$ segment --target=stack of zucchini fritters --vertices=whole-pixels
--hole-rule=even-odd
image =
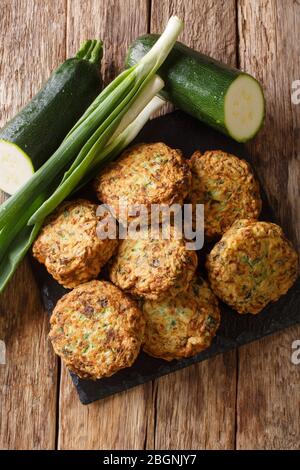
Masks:
[[[132,365],[142,347],[147,354],[170,361],[194,355],[209,347],[220,323],[220,313],[217,297],[228,304],[239,313],[259,313],[268,303],[276,300],[291,287],[297,276],[298,256],[278,225],[258,221],[261,205],[259,186],[248,164],[243,160],[222,151],[195,152],[189,160],[185,160],[179,150],[172,149],[163,143],[137,145],[125,151],[118,160],[110,165],[96,178],[94,187],[99,200],[109,206],[110,212],[99,214],[95,203],[81,199],[65,202],[48,218],[33,247],[33,254],[59,283],[72,290],[59,300],[52,314],[50,337],[56,353],[63,358],[69,368],[82,378],[96,379],[111,375],[121,369]],[[206,260],[207,282],[197,271],[197,252],[188,249],[186,241],[177,226],[169,226],[169,237],[165,239],[161,228],[168,223],[161,214],[157,226],[149,225],[152,205],[181,207],[186,202],[191,203],[196,214],[196,204],[204,204],[204,222],[205,240],[216,243]],[[143,204],[145,225],[141,224],[138,237],[119,240],[99,237],[97,230],[117,219],[122,226],[128,222],[137,223],[142,219],[139,211],[129,210]],[[95,280],[106,264],[109,280]],[[203,273],[204,266],[198,266]]]

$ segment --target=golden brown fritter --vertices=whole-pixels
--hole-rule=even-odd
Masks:
[[[190,170],[188,164],[178,150],[172,149],[163,143],[154,143],[150,144],[138,144],[124,151],[118,160],[107,167],[97,178],[95,184],[96,189],[99,200],[110,206],[113,210],[114,215],[119,221],[123,222],[135,219],[134,215],[130,216],[126,210],[122,218],[119,209],[119,201],[126,201],[129,206],[139,205],[141,204],[145,205],[147,212],[150,213],[151,204],[160,204],[164,206],[169,206],[176,203],[182,205],[185,198],[190,190],[191,178]]]
[[[285,237],[282,230],[278,225],[267,222],[261,222],[254,220],[244,219],[235,222],[214,247],[208,256],[206,264],[211,285],[213,290],[217,296],[240,313],[248,313],[257,314],[269,303],[277,300],[288,291],[296,279],[298,270],[298,255]]]
[[[202,155],[198,150],[193,154],[190,160],[190,166],[192,174],[192,187],[190,195],[190,201],[194,204],[204,204],[204,217],[205,235],[209,238],[214,238],[219,237],[232,225],[235,220],[245,218],[252,218],[257,219],[261,210],[261,202],[259,186],[248,163],[232,155],[219,150],[207,151]]]
[[[172,227],[170,229],[170,239],[163,239],[160,230],[153,227],[151,235],[147,228],[143,228],[140,233],[141,239],[136,240],[132,239],[127,239],[120,241],[119,247],[114,258],[112,260],[110,268],[110,277],[111,281],[123,290],[140,297],[151,299],[157,299],[167,291],[169,295],[175,295],[179,292],[186,290],[193,276],[197,266],[197,257],[196,252],[187,250],[185,241],[179,232]]]
[[[101,269],[113,254],[119,241],[107,239],[101,240],[97,235],[96,230],[101,218],[96,215],[97,205],[82,199],[76,199],[78,200],[65,202],[52,214],[47,219],[40,233],[33,246],[33,255],[39,262],[44,264],[49,273],[61,284],[67,288],[72,288],[82,283],[97,277]]]
[[[133,364],[139,352],[144,336],[145,323],[142,313],[133,300],[109,282],[95,280],[78,286],[59,300],[50,319],[51,327],[49,337],[55,351],[64,361],[69,369],[76,373],[81,378],[97,379],[110,376],[120,370]]]
[[[220,312],[217,299],[205,281],[199,276],[195,276],[192,281],[187,291],[182,293],[175,297],[166,296],[159,300],[148,300],[143,303],[142,309],[146,322],[144,351],[153,356],[168,360],[178,359],[192,356],[209,347],[214,336],[220,324]]]

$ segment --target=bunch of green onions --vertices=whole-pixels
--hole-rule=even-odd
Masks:
[[[137,135],[154,111],[164,103],[156,95],[164,86],[163,81],[155,74],[170,52],[183,28],[183,22],[175,16],[170,18],[165,30],[148,54],[144,56],[139,63],[124,71],[101,92],[68,134],[60,146],[47,162],[39,169],[21,189],[0,206],[0,293],[4,290],[19,263],[27,252],[37,235],[46,216],[52,212],[62,201],[92,178],[109,161],[116,157]]]

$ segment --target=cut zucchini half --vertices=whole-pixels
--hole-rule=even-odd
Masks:
[[[1,139],[0,142],[0,189],[12,196],[13,194],[30,179],[34,172],[34,168],[31,160],[27,154],[15,144]]]
[[[167,59],[158,72],[165,83],[165,87],[161,92],[162,96],[172,102],[175,106],[208,125],[240,142],[245,142],[255,136],[263,125],[265,114],[265,102],[262,88],[257,80],[248,74],[214,59],[190,48],[181,43],[177,42],[170,53]],[[126,59],[126,67],[131,66],[139,62],[144,55],[148,52],[158,39],[158,35],[150,34],[137,38],[130,47]]]
[[[225,96],[224,107],[224,118],[226,127],[230,136],[240,142],[245,142],[255,136],[263,124],[265,111],[265,104],[263,92],[259,83],[252,77],[246,74],[241,74],[230,85]]]

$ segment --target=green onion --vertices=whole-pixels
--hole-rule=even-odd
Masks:
[[[94,101],[87,109],[81,117],[73,127],[66,137],[65,140],[72,134],[89,115],[91,115],[110,93],[112,93],[117,86],[131,73],[131,69],[126,69],[115,78],[98,96]]]
[[[146,85],[139,94],[132,106],[127,105],[122,111],[123,118],[112,135],[111,129],[115,126],[115,121],[101,134],[102,127],[105,127],[105,124],[97,130],[96,134],[99,137],[92,147],[89,143],[82,150],[76,160],[68,171],[64,176],[61,184],[52,195],[36,212],[29,220],[28,224],[31,225],[44,218],[50,213],[70,194],[74,191],[90,167],[94,168],[93,161],[97,156],[98,162],[102,157],[102,151],[105,155],[105,145],[110,141],[114,141],[121,132],[134,120],[145,106],[163,87],[164,83],[158,76],[154,76]],[[112,119],[115,113],[118,117],[119,122],[120,111],[117,109],[111,114],[110,119]],[[92,140],[95,141],[95,135]]]
[[[26,209],[20,218],[18,218],[12,226],[7,225],[1,230],[0,235],[0,261],[4,257],[12,239],[14,239],[23,227],[27,225],[28,220],[31,216],[38,208],[43,203],[46,198],[41,195],[36,198],[36,199],[31,206]]]
[[[12,241],[10,249],[6,252],[5,256],[1,259],[0,264],[0,293],[2,293],[7,285],[19,264],[22,260],[37,236],[41,228],[42,222],[32,227],[26,225],[21,229],[16,237]]]
[[[92,112],[62,143],[52,156],[28,181],[21,189],[0,206],[0,230],[6,224],[12,222],[21,215],[26,208],[33,200],[38,192],[43,191],[49,187],[53,181],[66,167],[68,163],[73,160],[83,147],[87,150],[91,147],[95,140],[94,134],[97,129],[105,119],[109,119],[110,112],[117,106],[120,99],[127,95],[134,83],[135,77],[129,76],[108,96],[100,103],[99,107]]]
[[[54,210],[59,203],[89,180],[105,163],[114,158],[134,139],[154,110],[161,106],[162,100],[154,97],[164,84],[155,74],[171,50],[184,24],[176,17],[171,17],[164,32],[154,46],[142,60],[131,68],[123,72],[104,89],[71,130],[55,153],[32,177],[21,189],[0,206],[0,293],[4,289],[16,268],[30,247],[38,233],[46,216]],[[79,54],[93,54],[94,45],[92,40],[84,44]]]
[[[135,101],[123,118],[120,123],[118,127],[114,133],[111,137],[109,142],[111,142],[129,126],[148,104],[152,99],[156,95],[164,88],[164,82],[158,75],[154,75],[154,77],[149,81]],[[157,104],[162,102],[160,101],[156,101]]]
[[[113,139],[111,139],[104,149],[94,160],[88,172],[78,188],[76,188],[76,191],[80,189],[92,179],[94,178],[97,173],[102,169],[104,165],[118,156],[136,137],[149,119],[151,115],[157,111],[165,104],[164,100],[156,96],[155,96],[144,108],[132,122],[118,135]]]
[[[79,128],[100,108],[104,108],[108,100],[114,101],[116,90],[126,82],[134,78],[135,83],[132,89],[126,94],[117,107],[109,105],[110,114],[99,127],[83,148],[69,170],[65,175],[61,184],[52,195],[36,212],[30,219],[28,224],[32,225],[42,220],[58,206],[67,196],[73,192],[76,187],[84,177],[97,153],[100,153],[109,139],[114,133],[122,118],[133,104],[141,92],[153,77],[157,70],[162,64],[171,50],[183,26],[182,22],[176,17],[172,17],[169,21],[165,30],[153,47],[141,60],[141,61],[131,68],[131,72],[117,88],[93,111],[91,115],[87,115],[86,120],[82,122]],[[74,135],[71,133],[70,138]]]
[[[47,197],[47,194],[40,193],[31,205],[24,212],[21,217],[17,219],[15,223],[7,225],[0,231],[0,293],[2,293],[15,271],[18,265],[23,258],[35,239],[43,223],[36,224],[33,228],[27,225],[28,220],[31,216],[44,201]]]

